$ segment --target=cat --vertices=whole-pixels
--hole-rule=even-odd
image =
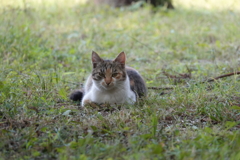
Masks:
[[[70,99],[74,101],[81,101],[81,107],[91,103],[102,104],[108,103],[109,104],[124,104],[122,103],[134,104],[138,99],[147,96],[147,90],[146,85],[141,75],[134,69],[125,65],[126,61],[126,53],[122,52],[113,60],[103,60],[97,53],[93,51],[92,54],[92,65],[93,69],[91,74],[86,81],[84,88],[75,91],[70,95]]]

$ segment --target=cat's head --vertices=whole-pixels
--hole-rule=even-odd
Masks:
[[[96,86],[100,89],[110,90],[119,87],[121,87],[121,85],[126,79],[126,72],[125,68],[126,56],[124,52],[122,52],[113,60],[103,60],[97,53],[93,51],[92,54],[92,61],[93,67],[92,74],[92,78]]]

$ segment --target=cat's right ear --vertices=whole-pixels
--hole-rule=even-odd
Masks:
[[[103,61],[102,57],[101,59],[100,56],[94,51],[92,51],[92,60],[93,68],[96,68],[97,64],[98,63]]]

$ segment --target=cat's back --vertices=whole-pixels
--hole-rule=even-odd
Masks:
[[[145,82],[139,72],[133,68],[126,66],[126,71],[129,78],[131,90],[132,90],[137,93],[140,98],[146,96],[147,94],[147,90]]]

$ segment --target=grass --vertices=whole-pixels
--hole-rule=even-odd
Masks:
[[[197,83],[209,78],[240,70],[240,52],[239,45],[240,29],[239,2],[223,0],[219,3],[213,0],[209,2],[196,1],[195,4],[188,1],[174,1],[176,10],[167,10],[163,8],[152,9],[148,4],[141,8],[136,5],[129,7],[116,9],[103,6],[99,7],[80,1],[28,1],[11,1],[1,1],[0,16],[0,105],[0,159],[135,159],[228,159],[233,160],[240,159],[239,147],[240,143],[240,81],[239,76],[233,76],[210,83]],[[139,70],[149,87],[174,87],[173,91],[159,90],[149,90],[148,98],[137,105],[125,105],[118,108],[80,108],[78,103],[74,103],[68,99],[68,93],[80,86],[76,83],[82,83],[91,71],[90,57],[92,49],[107,58],[113,58],[123,50],[127,53],[127,64]],[[170,79],[169,74],[178,77]]]

